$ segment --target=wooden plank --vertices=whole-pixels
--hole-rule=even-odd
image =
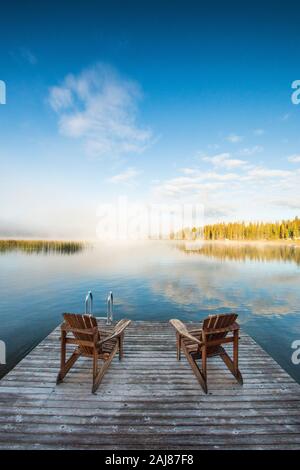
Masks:
[[[124,359],[120,362],[115,357],[96,395],[90,393],[92,380],[91,360],[81,357],[60,386],[56,386],[55,381],[59,365],[60,346],[59,341],[60,333],[58,327],[0,382],[0,449],[146,449],[270,449],[275,448],[300,449],[300,386],[264,351],[245,332],[240,331],[239,364],[244,380],[244,386],[239,386],[219,358],[208,359],[208,375],[209,395],[204,395],[185,358],[180,362],[176,362],[175,334],[167,322],[133,322],[126,332],[124,347]],[[195,324],[190,324],[189,329],[195,328]],[[231,346],[225,348],[231,353]]]

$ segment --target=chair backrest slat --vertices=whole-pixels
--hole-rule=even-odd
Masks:
[[[203,330],[204,332],[208,330],[210,334],[206,334],[206,338],[207,342],[220,339],[225,338],[228,332],[228,331],[216,333],[213,332],[214,328],[216,330],[222,328],[229,328],[237,319],[238,315],[234,313],[230,314],[211,315],[203,321]]]
[[[91,329],[97,327],[97,322],[96,318],[90,315],[73,314],[69,313],[65,313],[63,316],[65,321],[72,331],[74,329],[82,329],[80,330]],[[77,340],[88,341],[93,341],[93,336],[79,332],[73,331],[72,332],[74,336]],[[93,347],[79,345],[83,352],[89,355],[93,354]],[[100,337],[97,338],[100,339]]]

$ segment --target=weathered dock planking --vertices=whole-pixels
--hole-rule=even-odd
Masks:
[[[249,336],[242,332],[240,344],[240,367],[244,380],[244,387],[239,386],[219,357],[210,359],[208,365],[209,395],[204,394],[184,357],[180,363],[176,361],[175,340],[174,331],[168,323],[152,322],[133,322],[126,332],[124,358],[121,363],[115,357],[96,395],[91,394],[91,361],[86,358],[79,359],[62,384],[56,386],[55,381],[59,366],[59,328],[55,330],[7,375],[0,381],[0,449],[7,449],[224,449],[300,449],[300,386],[265,352]]]

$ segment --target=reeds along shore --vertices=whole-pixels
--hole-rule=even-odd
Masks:
[[[42,240],[20,240],[9,239],[5,240],[0,240],[0,252],[20,251],[27,253],[50,253],[71,254],[82,251],[85,247],[86,243],[78,241],[58,241],[50,240],[52,241]]]

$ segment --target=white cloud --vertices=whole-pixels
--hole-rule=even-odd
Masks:
[[[293,173],[289,171],[285,170],[272,169],[261,167],[257,167],[250,169],[246,177],[243,178],[248,179],[260,179],[279,178],[285,178],[293,175]]]
[[[119,156],[126,153],[140,153],[149,145],[152,139],[152,133],[150,129],[137,126],[137,107],[142,95],[139,85],[135,82],[121,78],[111,67],[104,64],[98,64],[76,75],[70,74],[64,80],[61,86],[51,87],[49,95],[49,102],[54,111],[58,112],[59,120],[59,130],[61,134],[73,138],[81,139],[88,154],[94,156]]]
[[[216,167],[219,163],[224,161],[225,160],[230,158],[230,153],[219,153],[221,154],[217,154],[211,157],[207,156],[202,157],[203,161],[210,162],[214,165],[216,165]]]
[[[202,158],[203,160],[204,161],[212,163],[213,166],[227,168],[227,169],[240,167],[245,165],[247,162],[243,160],[230,158],[232,156],[228,153],[222,153],[211,157],[207,157],[207,156]]]
[[[289,158],[288,156],[288,161],[294,163],[300,163],[300,154],[295,154],[297,155],[291,155]]]
[[[239,135],[235,134],[229,134],[231,135],[227,136],[226,140],[227,140],[232,143],[238,143],[242,141],[243,139],[243,137]]]
[[[134,168],[129,168],[123,172],[119,174],[115,175],[108,180],[113,183],[118,183],[127,182],[136,178],[140,173],[139,171]]]
[[[153,193],[155,197],[164,198],[175,198],[184,202],[200,201],[207,207],[214,207],[218,208],[220,203],[225,204],[233,210],[240,210],[243,216],[245,204],[249,211],[254,211],[251,217],[255,216],[256,200],[258,196],[264,201],[264,210],[268,211],[274,204],[272,201],[279,198],[283,192],[290,201],[299,200],[298,180],[299,180],[300,171],[290,171],[282,169],[268,168],[262,166],[244,165],[236,172],[230,172],[223,168],[218,171],[204,171],[200,168],[190,168],[186,167],[181,170],[181,175],[160,182],[153,187]],[[226,159],[229,154],[225,154]],[[221,157],[220,161],[224,161]]]
[[[72,94],[70,89],[58,87],[52,87],[51,91],[50,100],[51,107],[56,111],[58,111],[61,109],[70,107],[73,103]]]
[[[196,169],[192,168],[182,168],[181,170],[184,174],[188,175],[192,175],[196,173],[197,171]]]
[[[200,194],[201,192],[206,191],[213,191],[219,188],[224,185],[224,183],[218,182],[197,182],[197,180],[193,181],[186,181],[175,178],[165,182],[159,187],[154,189],[161,195],[171,196],[182,195],[187,195],[191,196],[196,193]]]
[[[263,147],[259,145],[256,145],[251,147],[245,148],[243,148],[240,153],[243,155],[248,156],[254,155],[254,154],[262,152],[264,149]]]
[[[171,196],[178,195],[182,195],[186,194],[190,197],[195,193],[199,193],[216,190],[225,186],[230,182],[234,182],[239,180],[239,175],[235,173],[219,173],[211,171],[203,171],[194,169],[190,169],[194,172],[188,176],[181,176],[169,179],[163,182],[159,185],[155,187],[155,192],[161,195]],[[182,171],[186,174],[189,169],[185,167]]]
[[[226,159],[228,160],[224,160],[220,165],[221,166],[228,169],[233,168],[237,168],[246,165],[247,163],[246,161],[239,159]]]

